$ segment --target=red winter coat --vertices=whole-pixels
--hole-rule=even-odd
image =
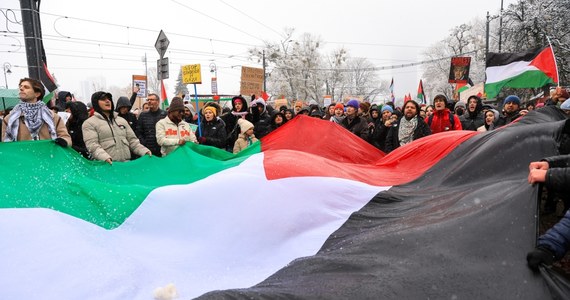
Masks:
[[[434,111],[432,118],[428,117],[425,120],[431,130],[432,134],[452,130],[462,130],[461,123],[459,119],[455,114],[451,113],[447,108],[441,111]],[[452,125],[450,119],[450,115],[454,119],[453,126]]]

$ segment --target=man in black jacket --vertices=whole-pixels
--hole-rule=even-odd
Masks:
[[[149,106],[149,111],[141,113],[139,117],[136,130],[136,134],[141,143],[150,150],[151,150],[152,154],[161,157],[160,145],[158,145],[156,138],[156,124],[158,121],[166,116],[166,112],[159,108],[159,95],[152,93],[148,95],[147,99]]]

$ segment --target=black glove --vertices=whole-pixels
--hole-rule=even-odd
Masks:
[[[555,258],[554,254],[548,249],[544,247],[537,247],[532,251],[527,254],[527,264],[529,268],[536,272],[537,271],[540,264],[543,263],[546,265],[550,265],[554,262]]]
[[[59,137],[54,140],[56,144],[60,146],[65,148],[66,146],[67,148],[68,144],[66,140],[62,138]]]

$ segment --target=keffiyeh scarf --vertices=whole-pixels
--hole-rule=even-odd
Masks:
[[[410,143],[413,139],[414,130],[415,130],[417,126],[418,118],[414,117],[410,119],[412,120],[407,120],[406,118],[402,118],[400,122],[400,127],[398,133],[398,137],[400,145],[404,145]]]
[[[39,140],[39,133],[41,126],[45,123],[48,127],[49,132],[52,139],[56,139],[57,136],[52,113],[43,102],[31,103],[20,101],[10,113],[10,117],[7,121],[6,136],[5,134],[4,142],[10,142],[17,141],[18,132],[20,123],[19,120],[22,115],[24,117],[24,121],[30,132],[32,140]]]

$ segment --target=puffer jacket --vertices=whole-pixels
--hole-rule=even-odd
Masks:
[[[180,139],[184,139],[185,141],[190,142],[197,143],[196,137],[194,133],[191,129],[189,124],[185,121],[181,121],[178,125],[171,121],[168,116],[163,119],[157,122],[156,127],[157,142],[161,147],[161,152],[164,157],[179,147],[178,143]]]
[[[153,111],[142,112],[139,117],[137,124],[136,131],[136,135],[142,144],[146,147],[151,150],[153,155],[161,157],[160,145],[158,145],[156,138],[156,123],[161,119],[166,118],[166,112],[160,109],[156,110],[158,111],[152,112]]]
[[[141,144],[126,120],[118,116],[115,111],[114,118],[110,124],[100,113],[95,112],[93,116],[89,118],[84,122],[82,127],[84,140],[87,148],[94,159],[104,161],[110,158],[114,161],[126,161],[131,159],[131,151],[136,154],[142,156],[151,151]]]
[[[203,137],[206,139],[200,144],[212,146],[219,148],[224,149],[226,148],[226,139],[227,135],[226,131],[225,124],[221,118],[217,117],[209,122],[204,119],[200,124],[201,133],[201,137]]]

